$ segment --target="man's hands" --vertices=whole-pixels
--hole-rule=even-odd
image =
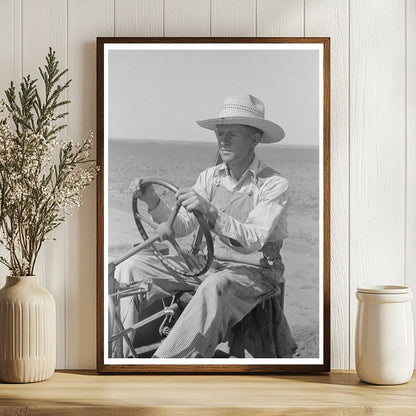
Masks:
[[[218,216],[218,212],[214,205],[207,201],[191,188],[180,188],[175,195],[178,201],[188,212],[192,212],[193,210],[197,210],[203,214],[208,220],[213,227]]]
[[[175,196],[179,203],[189,212],[191,212],[196,209],[200,211],[201,213],[206,215],[208,212],[211,204],[203,198],[191,188],[181,188],[176,192]]]
[[[143,185],[141,179],[137,178],[132,181],[129,187],[129,192],[144,202],[148,205],[149,210],[153,210],[158,205],[160,198],[154,189],[153,185]]]
[[[177,191],[175,195],[178,201],[188,212],[192,212],[193,210],[197,210],[203,214],[208,220],[213,228],[218,216],[218,212],[214,205],[207,201],[191,188],[182,188]],[[159,203],[160,199],[159,195],[155,192],[153,185],[143,185],[141,179],[137,178],[132,181],[129,187],[129,192],[147,204],[150,211],[152,211]]]

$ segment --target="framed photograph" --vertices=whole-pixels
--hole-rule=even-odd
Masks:
[[[99,164],[97,230],[97,370],[102,373],[275,373],[330,371],[330,38],[97,38],[97,159]]]

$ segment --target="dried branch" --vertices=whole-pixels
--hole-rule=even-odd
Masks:
[[[39,252],[49,233],[61,224],[70,213],[72,208],[81,205],[81,193],[94,179],[97,169],[95,161],[90,159],[89,154],[93,144],[92,132],[79,145],[59,138],[59,133],[66,125],[57,123],[68,114],[63,109],[69,101],[59,99],[70,84],[71,80],[62,82],[68,70],[61,71],[54,52],[50,47],[44,69],[38,68],[44,85],[45,96],[41,97],[37,88],[37,80],[27,76],[23,78],[18,92],[12,82],[6,92],[7,102],[0,105],[0,242],[9,252],[10,258],[0,257],[0,262],[8,267],[12,275],[32,275]]]

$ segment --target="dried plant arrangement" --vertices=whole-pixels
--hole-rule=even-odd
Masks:
[[[79,143],[75,144],[70,140],[60,137],[60,131],[67,127],[63,121],[68,113],[64,110],[69,101],[61,98],[72,80],[65,81],[66,70],[60,71],[55,52],[49,48],[44,69],[38,68],[45,88],[38,90],[37,79],[32,79],[30,75],[24,76],[18,91],[12,81],[6,92],[6,100],[0,103],[0,246],[4,246],[9,254],[9,259],[1,255],[0,262],[7,266],[12,276],[31,276],[41,247],[51,231],[60,225],[71,212],[72,207],[80,207],[82,192],[95,178],[97,170],[96,162],[89,156],[94,142],[92,132]]]

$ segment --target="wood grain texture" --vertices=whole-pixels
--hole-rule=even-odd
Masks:
[[[18,414],[41,415],[49,414],[64,415],[76,414],[81,415],[91,414],[118,415],[138,414],[143,415],[268,415],[340,415],[345,416],[369,414],[386,415],[414,415],[416,411],[415,377],[409,383],[399,386],[374,386],[361,383],[354,373],[332,373],[328,375],[298,376],[210,376],[117,376],[105,377],[90,373],[67,372],[55,374],[52,379],[42,383],[19,385],[0,385],[0,414]],[[22,408],[22,413],[11,413],[11,408]]]
[[[105,267],[103,259],[104,247],[104,176],[103,169],[100,169],[97,176],[96,193],[96,198],[97,211],[96,209],[97,249],[96,258],[97,264],[96,268],[97,278],[96,292],[97,304],[96,315],[97,313],[96,334],[97,338],[96,355],[97,369],[103,365],[104,349],[104,329],[101,318],[104,310],[104,273]],[[97,39],[96,54],[97,75],[96,108],[97,155],[97,163],[105,168],[104,161],[104,108],[102,104],[104,101],[104,42],[102,38]]]
[[[284,0],[257,0],[257,36],[304,36],[304,0],[294,0],[290,1]]]
[[[163,20],[164,0],[115,0],[115,36],[163,36]]]
[[[169,0],[164,2],[164,36],[181,36],[185,37],[200,36],[210,36],[210,0],[201,0],[197,1],[193,0]]]
[[[406,195],[407,199],[406,204],[406,271],[405,284],[412,287],[414,295],[412,306],[413,307],[414,321],[416,323],[416,235],[416,136],[416,0],[407,0],[406,5],[407,6],[406,13],[407,22],[406,27],[407,31],[406,36],[406,61],[407,65],[406,72],[406,144],[407,148],[406,167]],[[415,339],[416,337],[416,325],[415,328]]]
[[[95,351],[96,345],[95,330],[96,296],[96,225],[95,221],[96,209],[96,184],[95,182],[84,191],[82,207],[74,212],[68,221],[68,246],[73,249],[68,253],[67,271],[68,275],[66,295],[67,299],[67,365],[71,368],[88,368],[95,367]],[[68,63],[71,69],[70,74],[72,81],[69,93],[69,135],[75,142],[79,142],[91,131],[95,131],[96,115],[96,37],[97,33],[110,36],[114,33],[114,0],[68,0],[68,20],[70,29],[68,35]]]
[[[211,36],[216,37],[228,36],[232,37],[247,36],[256,36],[256,0],[211,0]]]
[[[356,286],[376,284],[404,284],[405,236],[405,53],[404,42],[405,2],[393,0],[380,2],[375,0],[363,1],[351,0],[350,28],[351,73],[350,84],[350,222],[350,317],[351,321],[350,344],[350,366],[354,369],[354,335],[357,303],[355,299]]]
[[[35,2],[28,0],[23,0],[22,7],[23,20],[22,21],[23,75],[31,74],[35,78],[41,78],[37,67],[44,66],[49,46],[56,50],[56,56],[62,70],[67,67],[67,27],[66,0],[40,0]],[[56,241],[45,241],[42,247],[35,272],[39,276],[40,284],[49,290],[55,298],[57,317],[57,368],[63,368],[66,364],[66,295],[65,291],[67,274],[68,224],[63,224],[48,235],[49,240],[55,237]],[[67,128],[61,131],[61,137],[67,136]],[[67,95],[63,93],[61,98],[65,99]]]
[[[348,35],[349,17],[348,4],[343,0],[308,0],[305,4],[305,35],[310,36],[331,36],[331,167],[331,302],[331,367],[337,369],[344,369],[349,367],[349,203],[349,40]]]
[[[330,145],[331,129],[330,110],[331,100],[330,77],[331,71],[330,42],[330,38],[324,38],[323,43],[323,120],[323,148],[322,150],[323,158],[323,240],[322,244],[323,248],[323,287],[323,291],[320,295],[322,298],[323,305],[322,309],[323,313],[323,333],[320,334],[321,340],[323,336],[323,353],[324,365],[329,371],[331,368],[331,339],[330,316],[331,307],[330,307],[331,249],[331,160]]]

